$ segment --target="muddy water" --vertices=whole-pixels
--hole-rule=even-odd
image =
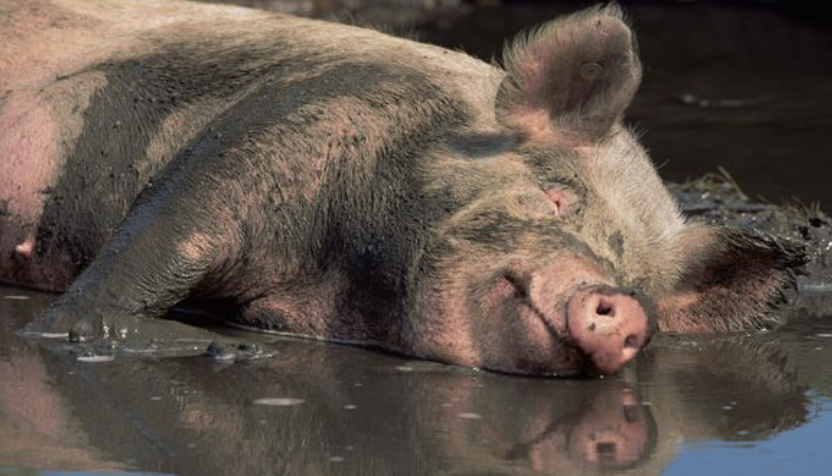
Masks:
[[[824,474],[832,464],[828,435],[832,435],[832,319],[803,319],[774,332],[702,338],[664,336],[620,376],[592,381],[565,381],[511,377],[407,359],[357,348],[227,331],[177,345],[177,356],[124,355],[99,363],[61,342],[25,340],[14,332],[50,302],[53,296],[0,287],[0,476],[82,474],[119,471],[183,475],[288,475],[311,474],[383,475],[582,474]],[[261,352],[273,356],[232,363],[202,353],[212,338],[230,350],[240,342],[256,343]]]

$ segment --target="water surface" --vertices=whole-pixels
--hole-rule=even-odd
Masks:
[[[62,342],[25,339],[14,333],[52,300],[53,296],[0,286],[0,472],[1,476],[129,473],[188,475],[287,475],[310,474],[386,475],[583,474],[821,474],[832,465],[829,438],[832,433],[832,319],[801,318],[779,331],[698,338],[663,336],[620,375],[599,380],[557,380],[514,377],[407,359],[359,348],[224,330],[212,337],[223,343],[253,342],[273,357],[229,363],[201,353],[209,342],[191,342],[192,350],[181,347],[178,356],[122,355],[107,363],[80,362],[78,350]]]

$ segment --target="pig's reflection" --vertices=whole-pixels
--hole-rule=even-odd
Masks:
[[[85,367],[86,381],[65,373],[53,376],[61,390],[71,394],[72,406],[98,438],[95,443],[117,460],[137,459],[136,448],[119,445],[119,440],[135,441],[135,432],[153,432],[156,450],[144,452],[149,459],[164,458],[159,448],[172,455],[167,465],[157,469],[180,474],[328,474],[432,474],[490,470],[523,471],[531,470],[571,474],[605,468],[633,467],[650,455],[656,445],[657,431],[649,406],[642,405],[633,389],[621,380],[566,382],[491,375],[420,362],[406,363],[379,355],[362,358],[364,351],[288,341],[279,357],[257,364],[220,365],[203,358],[172,359],[120,368],[121,363]],[[276,398],[277,407],[252,404],[258,398]],[[130,402],[122,416],[105,408]],[[150,462],[138,459],[138,466],[145,469]],[[98,395],[89,403],[91,389]],[[128,382],[117,375],[130,374]]]
[[[657,346],[622,378],[599,381],[549,381],[471,372],[439,365],[402,361],[356,349],[289,341],[279,343],[280,355],[265,362],[221,365],[205,357],[150,360],[120,359],[108,364],[82,365],[58,353],[30,354],[19,400],[3,398],[0,413],[16,415],[15,428],[30,428],[16,433],[4,422],[3,434],[21,445],[41,445],[43,441],[20,441],[49,431],[33,432],[32,428],[52,425],[52,439],[75,448],[73,468],[113,468],[124,462],[144,470],[181,474],[519,474],[534,472],[561,474],[613,473],[658,474],[674,457],[680,439],[729,439],[744,427],[743,438],[765,436],[805,421],[807,401],[788,370],[787,360],[775,344],[749,342],[710,346],[703,352],[677,346]],[[20,373],[21,360],[4,356],[0,366],[0,380],[8,382]],[[40,421],[37,409],[23,413],[19,407],[50,401],[50,421]],[[272,407],[252,404],[257,398],[301,399],[276,401],[298,405]],[[720,398],[733,401],[737,411],[728,412],[716,403]],[[73,422],[53,428],[56,421]]]
[[[522,474],[542,472],[549,474],[659,474],[676,456],[679,442],[703,439],[759,439],[806,422],[808,400],[795,382],[790,351],[775,340],[730,338],[692,344],[671,339],[659,342],[619,378],[589,381],[563,381],[510,377],[421,362],[409,362],[359,349],[291,340],[270,343],[279,353],[266,361],[224,365],[205,357],[154,359],[121,358],[106,364],[81,364],[61,349],[47,351],[17,338],[3,326],[0,336],[0,460],[4,465],[65,469],[100,469],[134,467],[142,470],[178,474]],[[258,398],[276,398],[281,407],[253,404]]]
[[[628,386],[603,388],[584,402],[584,413],[572,415],[567,413],[562,418],[549,422],[545,428],[537,430],[533,421],[529,423],[524,434],[537,431],[532,438],[515,443],[502,455],[506,461],[526,461],[535,470],[560,470],[567,471],[575,466],[606,468],[618,468],[632,466],[648,456],[656,443],[656,426],[649,408],[639,402]]]

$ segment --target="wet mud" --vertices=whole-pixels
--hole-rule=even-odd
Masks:
[[[188,327],[202,316],[178,315],[182,321],[157,321],[151,339],[111,347],[71,345],[60,339],[31,339],[16,333],[54,299],[53,295],[0,286],[0,476],[80,474],[252,475],[417,475],[624,474],[631,475],[740,474],[773,475],[826,474],[832,465],[828,436],[832,434],[832,220],[820,210],[832,210],[832,187],[828,186],[830,106],[829,74],[832,37],[808,10],[785,10],[774,2],[729,2],[729,6],[625,2],[639,32],[646,71],[644,86],[629,115],[631,123],[646,131],[643,139],[690,219],[760,229],[783,235],[805,246],[811,260],[781,314],[788,323],[776,330],[715,336],[662,335],[620,375],[590,381],[521,378],[403,358],[366,349],[244,332],[217,326]],[[238,0],[242,4],[415,32],[425,40],[465,49],[486,58],[497,52],[504,38],[529,25],[584,6],[588,2],[524,3],[430,1],[374,2]]]

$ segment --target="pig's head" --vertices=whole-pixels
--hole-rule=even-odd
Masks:
[[[491,124],[461,132],[436,162],[430,193],[460,205],[436,227],[412,277],[410,330],[405,337],[409,351],[424,357],[512,373],[547,375],[573,375],[617,372],[647,344],[654,331],[728,331],[765,326],[767,315],[799,258],[774,239],[749,231],[688,226],[634,134],[621,124],[621,117],[637,89],[642,75],[634,40],[617,7],[591,9],[544,26],[510,44],[505,53],[505,75],[490,97]]]

